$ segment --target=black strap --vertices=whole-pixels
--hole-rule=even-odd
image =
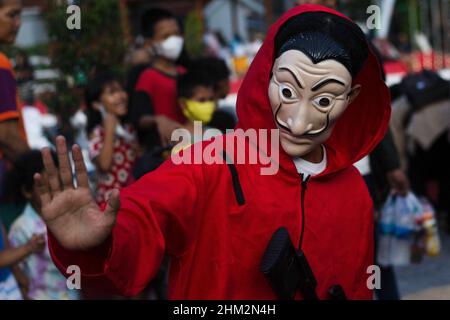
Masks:
[[[236,167],[235,166],[231,161],[228,161],[228,156],[226,152],[227,151],[223,151],[223,157],[226,162],[231,174],[232,178],[233,187],[237,203],[241,206],[245,204],[245,200],[244,196],[240,182]]]

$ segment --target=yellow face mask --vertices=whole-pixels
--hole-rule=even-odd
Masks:
[[[187,99],[185,102],[186,107],[182,110],[185,117],[192,121],[201,121],[205,123],[209,123],[211,121],[213,114],[215,110],[215,105],[214,101],[199,102],[197,101]]]

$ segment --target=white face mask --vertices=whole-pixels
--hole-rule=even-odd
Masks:
[[[160,56],[164,57],[171,60],[177,60],[180,55],[183,48],[184,43],[184,39],[180,36],[173,35],[175,36],[171,36],[165,40],[156,44],[155,49],[156,47],[156,53]]]

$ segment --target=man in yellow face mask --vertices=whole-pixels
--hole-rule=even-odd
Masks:
[[[207,124],[211,121],[215,108],[215,102],[211,100],[205,101],[201,101],[190,99],[186,99],[179,102],[183,107],[183,113],[190,122],[195,121],[200,121]],[[205,91],[200,93],[206,93],[206,89]]]
[[[177,152],[186,148],[193,143],[208,139],[215,135],[220,134],[220,132],[214,133],[215,130],[208,130],[208,125],[212,119],[213,115],[216,110],[216,104],[213,85],[205,72],[192,70],[179,77],[177,84],[178,103],[187,120],[183,125],[183,128],[189,132],[191,138],[189,142],[185,140],[174,147],[173,152]],[[195,124],[199,127],[201,121],[202,130],[195,130]]]

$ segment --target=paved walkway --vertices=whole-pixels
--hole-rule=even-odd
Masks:
[[[450,300],[450,236],[441,235],[441,243],[442,247],[440,256],[436,257],[425,257],[421,264],[413,265],[406,267],[400,267],[396,268],[396,273],[400,292],[403,299],[420,300],[427,299]]]
[[[450,300],[450,285],[447,286],[439,287],[428,289],[415,293],[408,295],[403,297],[403,300]]]

